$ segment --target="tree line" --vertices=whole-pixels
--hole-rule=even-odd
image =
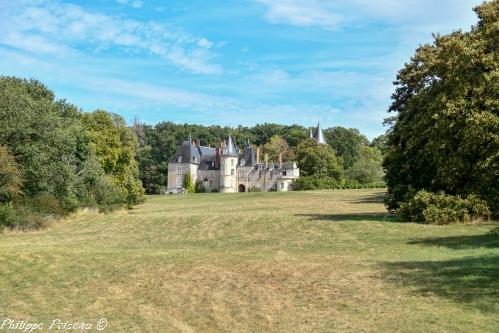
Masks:
[[[330,188],[347,183],[352,184],[361,184],[382,183],[383,172],[382,165],[383,153],[386,149],[386,138],[383,134],[370,142],[366,136],[360,133],[358,129],[339,127],[334,127],[323,130],[329,145],[316,145],[314,141],[308,139],[309,129],[300,125],[260,124],[251,127],[239,126],[235,128],[216,126],[208,126],[184,124],[176,124],[172,122],[161,122],[154,125],[143,124],[136,119],[132,127],[138,139],[139,145],[137,156],[141,181],[147,194],[156,194],[161,193],[166,185],[169,158],[176,153],[179,144],[190,136],[200,144],[207,146],[218,147],[230,134],[237,146],[243,147],[248,141],[256,147],[260,147],[262,154],[268,154],[269,161],[277,162],[281,153],[284,161],[297,161],[301,171],[302,176],[295,188],[300,189]]]
[[[144,200],[144,193],[139,177],[139,171],[136,159],[138,144],[134,133],[120,116],[100,110],[90,113],[83,113],[76,106],[65,101],[56,99],[53,92],[36,80],[29,80],[2,76],[0,82],[0,228],[30,228],[44,225],[48,217],[65,215],[83,207],[94,207],[104,211],[120,207],[130,207]]]

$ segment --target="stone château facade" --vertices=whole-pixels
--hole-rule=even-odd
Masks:
[[[193,184],[200,182],[207,192],[246,192],[251,190],[272,191],[288,191],[292,189],[292,181],[298,178],[300,173],[296,162],[283,162],[281,155],[277,163],[269,162],[266,154],[261,162],[259,148],[253,148],[248,141],[242,150],[235,146],[231,136],[218,148],[201,145],[190,137],[179,146],[176,154],[169,160],[168,171],[168,180],[167,193],[178,193],[182,191],[185,173],[189,175]],[[324,135],[318,124],[315,134],[311,133],[318,143],[325,143]]]

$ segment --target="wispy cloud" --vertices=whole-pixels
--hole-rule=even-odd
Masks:
[[[406,29],[426,29],[430,27],[433,31],[455,29],[455,22],[461,20],[462,23],[471,24],[470,8],[473,2],[479,3],[479,1],[445,0],[438,1],[430,0],[379,0],[375,1],[369,0],[253,0],[266,6],[267,10],[265,14],[266,19],[272,23],[285,23],[297,26],[319,27],[328,30],[334,30],[351,23],[362,24],[377,22],[388,24],[403,23]]]
[[[141,8],[143,5],[143,1],[139,0],[116,0],[117,3],[124,5],[129,5],[134,8]]]
[[[90,12],[77,5],[63,3],[56,1],[41,1],[32,3],[22,1],[2,7],[0,14],[0,45],[5,45],[38,54],[44,54],[62,57],[79,52],[100,52],[112,48],[125,51],[148,53],[160,57],[170,63],[195,73],[208,74],[217,74],[222,72],[222,66],[210,62],[215,56],[209,49],[213,43],[205,38],[191,35],[170,25],[150,21],[144,22],[100,13]]]
[[[268,10],[265,17],[272,23],[288,23],[299,26],[317,26],[329,29],[335,29],[341,20],[342,17],[329,10],[327,5],[324,1],[310,0],[255,0],[268,6]]]

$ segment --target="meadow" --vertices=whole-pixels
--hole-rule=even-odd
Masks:
[[[461,225],[435,226],[401,222],[387,213],[382,203],[384,193],[379,190],[335,190],[283,193],[199,194],[180,196],[149,196],[147,202],[131,210],[102,215],[87,210],[36,232],[8,232],[0,235],[0,318],[49,323],[57,318],[63,321],[94,322],[104,316],[109,322],[104,332],[442,332],[497,332],[499,325],[499,238],[489,232],[499,226],[496,222]]]

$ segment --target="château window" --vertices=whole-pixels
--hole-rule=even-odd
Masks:
[[[233,176],[235,173],[235,169],[231,169],[231,175]]]
[[[182,167],[178,166],[180,167],[177,167],[177,174],[182,174]]]

